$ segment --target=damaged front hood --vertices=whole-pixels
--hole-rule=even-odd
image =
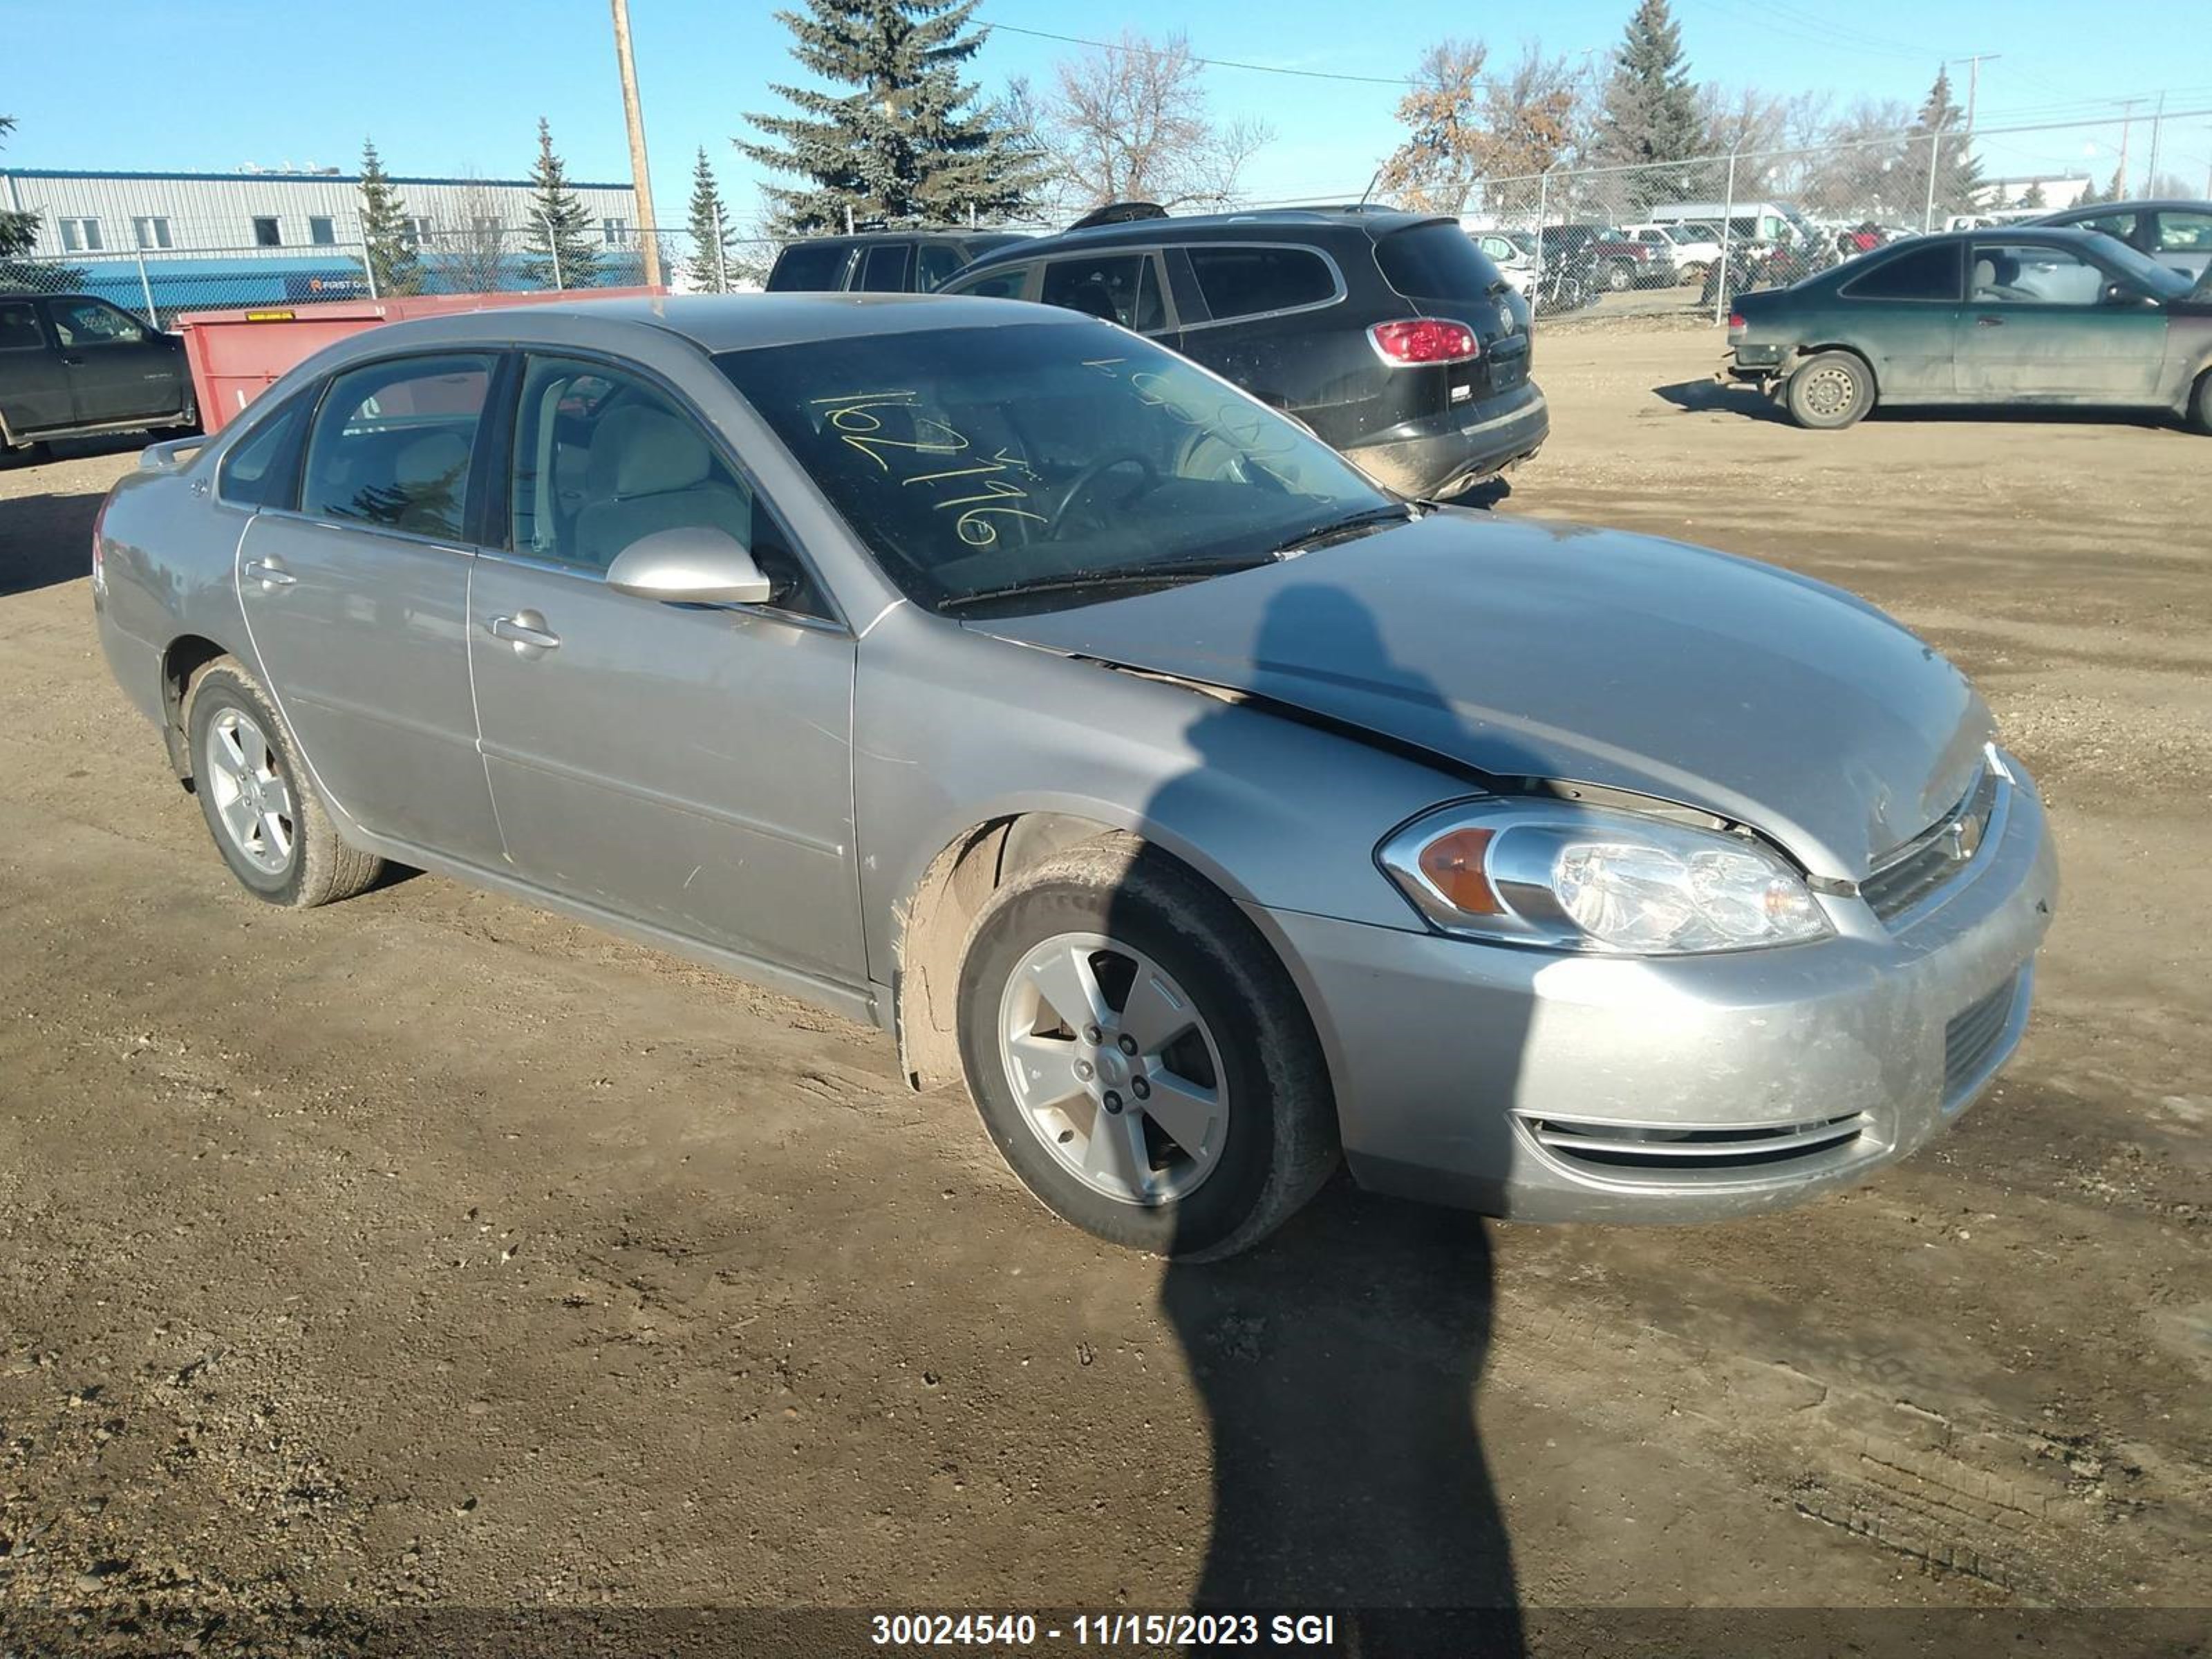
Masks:
[[[1790,849],[1814,874],[1857,879],[1875,857],[1925,829],[1966,793],[1994,726],[1989,711],[1956,668],[1878,611],[1840,590],[1759,563],[1650,537],[1443,510],[1416,522],[1245,573],[1045,614],[976,621],[971,628],[1013,641],[1247,692],[1436,753],[1500,779],[1530,777],[1605,786],[1680,802],[1753,825]]]

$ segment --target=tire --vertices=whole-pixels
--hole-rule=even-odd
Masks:
[[[1129,836],[1116,834],[1079,844],[1024,872],[988,902],[969,936],[960,977],[958,1024],[963,1067],[983,1124],[1012,1169],[1037,1198],[1066,1221],[1117,1245],[1182,1260],[1221,1259],[1251,1247],[1302,1206],[1335,1168],[1340,1149],[1324,1056],[1295,986],[1266,942],[1232,903],[1200,878]],[[1170,1133],[1170,1121],[1203,1149],[1192,1152]],[[1012,1073],[1019,1064],[1031,1079],[1018,1094]],[[1081,1000],[1091,998],[1096,1017],[1084,1021]],[[1116,1036],[1138,1046],[1132,1060]]]
[[[1683,286],[1697,285],[1702,287],[1705,281],[1711,267],[1708,263],[1696,262],[1686,266],[1680,278]]]
[[[1636,281],[1636,270],[1632,264],[1625,260],[1617,262],[1609,268],[1607,277],[1607,286],[1612,292],[1624,292],[1632,288]]]
[[[304,768],[293,738],[264,690],[235,659],[216,659],[193,681],[186,695],[185,725],[196,795],[218,851],[247,891],[271,904],[295,908],[312,908],[354,896],[372,884],[382,870],[383,860],[343,842]]]
[[[2199,433],[2212,435],[2212,369],[2209,369],[2197,379],[2189,407],[2189,423]]]
[[[1850,352],[1832,351],[1816,354],[1804,360],[1789,376],[1784,387],[1784,407],[1798,425],[1810,429],[1833,430],[1849,427],[1863,418],[1875,404],[1875,391],[1870,370],[1863,361]]]

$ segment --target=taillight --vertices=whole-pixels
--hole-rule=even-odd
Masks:
[[[1448,364],[1474,360],[1480,355],[1480,343],[1473,331],[1464,324],[1447,319],[1420,318],[1376,324],[1367,331],[1376,350],[1391,366]]]
[[[1741,313],[1731,313],[1728,319],[1728,330],[1733,333],[1744,331],[1747,326],[1746,319]]]

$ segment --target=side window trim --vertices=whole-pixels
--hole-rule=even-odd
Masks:
[[[1312,254],[1321,260],[1334,287],[1329,297],[1295,306],[1237,315],[1230,318],[1194,320],[1183,325],[1185,332],[1218,326],[1270,319],[1323,309],[1341,302],[1347,297],[1348,287],[1339,263],[1322,247],[1309,243],[1226,238],[1177,244],[1180,248],[1226,247],[1236,249],[1253,247],[1285,248]]]
[[[578,563],[546,558],[510,547],[509,504],[514,479],[513,447],[520,435],[520,403],[530,356],[545,357],[596,365],[633,378],[652,389],[705,436],[711,452],[750,493],[757,514],[763,511],[834,617],[828,619],[769,605],[729,605],[732,611],[849,634],[852,630],[835,593],[757,477],[691,399],[656,369],[599,349],[544,343],[526,343],[511,351],[511,382],[503,398],[504,439],[498,453],[499,540],[485,542],[477,550],[479,556],[498,562],[604,583],[605,572]]]

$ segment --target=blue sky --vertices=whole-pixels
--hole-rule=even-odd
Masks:
[[[605,0],[382,0],[363,7],[274,6],[266,0],[103,0],[98,38],[112,46],[135,37],[146,50],[85,52],[79,31],[23,25],[46,5],[0,0],[0,20],[15,12],[0,80],[0,110],[21,122],[0,166],[226,171],[245,163],[356,165],[363,133],[373,133],[393,172],[519,177],[532,160],[536,118],[548,116],[574,178],[625,180],[628,165]],[[1918,102],[1942,58],[1998,52],[1982,70],[1979,127],[2110,116],[2100,100],[2166,92],[2170,110],[2212,110],[2212,3],[2154,0],[2106,10],[2066,0],[1857,0],[1847,9],[1811,0],[1675,0],[1694,76],[1784,93],[1826,86],[1844,104],[1861,93]],[[986,0],[978,20],[1082,37],[1185,29],[1197,54],[1348,75],[1404,76],[1426,43],[1447,33],[1482,36],[1501,62],[1533,40],[1551,52],[1604,52],[1617,40],[1632,0],[1558,0],[1540,8],[1448,6],[1404,0],[1259,0],[1194,5],[1188,0]],[[660,217],[680,220],[696,148],[706,145],[738,219],[751,217],[758,173],[730,146],[747,112],[776,107],[767,84],[799,73],[769,6],[716,0],[630,0]],[[1262,118],[1277,133],[1248,177],[1254,199],[1356,192],[1395,138],[1392,88],[1219,69],[1206,82],[1218,114]],[[2109,177],[2119,137],[2116,124],[2070,131],[1984,138],[1984,170],[1993,174],[2076,168]],[[992,92],[1018,74],[1048,85],[1054,61],[1080,48],[1001,31],[972,62],[972,77]],[[2162,167],[2199,183],[2212,166],[2212,115],[2166,124]]]

